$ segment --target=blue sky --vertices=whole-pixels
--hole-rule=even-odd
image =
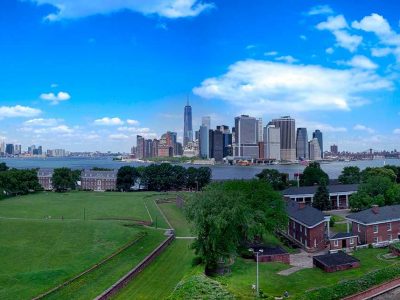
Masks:
[[[289,115],[296,118],[296,126],[306,126],[310,132],[319,128],[324,134],[325,150],[331,143],[337,143],[340,150],[399,149],[400,131],[399,73],[400,69],[400,14],[395,1],[313,1],[287,0],[277,1],[147,0],[103,0],[2,0],[0,12],[0,139],[22,144],[24,149],[31,144],[40,144],[47,148],[64,148],[72,150],[128,151],[135,142],[136,133],[155,138],[167,130],[177,131],[181,137],[183,128],[183,107],[189,95],[193,110],[194,128],[198,127],[202,116],[211,115],[212,127],[223,123],[232,127],[234,116],[244,113],[263,118],[265,123],[276,116]]]

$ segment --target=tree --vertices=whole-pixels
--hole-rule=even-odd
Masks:
[[[288,179],[288,175],[284,173],[280,173],[280,172],[274,169],[263,169],[262,172],[256,175],[260,180],[264,180],[272,186],[274,190],[282,190],[288,187],[289,185]]]
[[[384,177],[388,178],[391,182],[396,182],[396,177],[397,177],[395,173],[392,169],[382,167],[378,167],[370,168],[372,167],[368,167],[362,171],[361,174],[361,178],[362,182],[366,182],[372,177]]]
[[[194,234],[198,237],[193,244],[196,254],[200,256],[205,263],[206,271],[211,272],[215,271],[219,262],[232,259],[239,249],[243,241],[251,241],[267,232],[272,232],[277,229],[283,229],[287,224],[287,216],[284,202],[280,194],[272,189],[266,182],[258,180],[244,181],[238,180],[209,184],[201,193],[197,193],[188,200],[185,210],[188,221],[193,224]]]
[[[384,168],[391,169],[396,175],[396,182],[399,183],[400,183],[400,166],[390,165],[385,165]]]
[[[325,181],[322,181],[317,190],[314,196],[313,204],[313,208],[314,207],[322,211],[331,209],[331,204],[328,190]]]
[[[139,174],[135,167],[129,166],[123,166],[118,170],[117,175],[117,189],[120,190],[127,192],[125,191],[130,191],[131,187],[134,186],[136,180],[139,175]]]
[[[52,179],[52,184],[56,192],[64,192],[76,188],[76,183],[77,175],[76,177],[77,171],[73,172],[71,169],[63,167],[64,168],[58,168],[54,169]]]
[[[398,184],[394,184],[393,186],[388,189],[385,193],[385,202],[387,205],[400,204],[400,185]]]
[[[211,169],[208,167],[201,167],[197,169],[197,175],[198,189],[200,190],[202,189],[211,182],[212,174]]]
[[[320,185],[323,179],[327,184],[329,181],[329,177],[321,168],[319,163],[317,162],[312,162],[304,169],[303,174],[300,175],[300,185],[305,186],[307,186]]]
[[[0,162],[0,172],[6,171],[10,168],[5,164],[7,163],[2,162],[1,164]]]
[[[359,184],[361,180],[361,177],[360,168],[356,166],[348,166],[343,169],[340,176],[338,177],[338,181],[342,184]]]
[[[0,188],[1,186],[0,192],[4,195],[10,195],[8,196],[24,194],[41,190],[42,188],[38,182],[37,171],[33,169],[29,170],[23,170],[11,169],[6,171],[0,172]]]

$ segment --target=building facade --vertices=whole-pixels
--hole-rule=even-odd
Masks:
[[[301,160],[303,159],[307,159],[309,158],[308,151],[308,138],[307,129],[305,128],[297,128],[296,139],[296,158]]]
[[[183,142],[183,147],[186,147],[188,143],[193,141],[193,137],[192,118],[192,108],[189,104],[189,100],[187,103],[187,104],[184,109],[184,123]]]
[[[320,160],[322,159],[321,154],[321,152],[318,140],[316,139],[318,138],[313,138],[309,143],[309,159],[312,160]]]
[[[257,140],[258,136],[258,122],[256,118],[246,115],[242,115],[235,118],[235,137],[234,156],[240,157],[253,158],[258,158],[259,153]]]
[[[111,191],[116,190],[117,174],[117,170],[107,171],[106,171],[83,170],[81,174],[81,190],[102,191]]]
[[[271,120],[270,124],[280,128],[280,159],[284,161],[290,161],[292,162],[296,160],[296,137],[295,124],[295,120],[287,116],[280,117],[282,118]]]
[[[52,182],[53,170],[54,169],[39,169],[37,173],[39,184],[41,185],[43,189],[48,191],[53,190]]]
[[[275,127],[275,125],[268,125],[264,127],[264,158],[278,161],[282,160],[281,159],[280,153],[281,155],[280,136],[281,136],[279,127]]]
[[[324,157],[323,152],[324,151],[323,148],[323,135],[321,131],[319,130],[315,130],[313,133],[313,140],[315,137],[318,141],[318,142],[320,149],[320,157],[322,158]]]

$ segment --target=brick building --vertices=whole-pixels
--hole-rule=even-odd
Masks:
[[[352,231],[353,235],[357,235],[360,244],[388,244],[394,241],[398,241],[400,237],[400,205],[385,206],[381,207],[374,205],[372,208],[348,215],[346,218],[352,225]]]
[[[287,230],[284,235],[307,251],[312,252],[327,248],[326,247],[329,235],[329,226],[330,216],[326,216],[319,210],[303,203],[299,203],[292,201],[287,201],[287,211],[289,219],[289,222]]]
[[[37,172],[38,179],[39,183],[43,188],[45,190],[53,190],[52,182],[53,170],[54,169],[39,169]]]
[[[330,246],[330,251],[333,252],[349,248],[353,248],[357,246],[358,244],[358,236],[350,232],[346,233],[344,233],[340,232],[329,238]]]
[[[345,209],[349,208],[349,196],[358,191],[358,184],[339,184],[337,185],[328,185],[327,188],[329,193],[332,209]],[[305,186],[301,187],[291,187],[281,192],[286,200],[292,200],[296,202],[304,203],[308,204],[312,204],[314,196],[317,190],[318,186]]]
[[[81,188],[82,190],[105,191],[109,191],[116,190],[117,172],[116,170],[108,171],[83,170],[81,176]]]

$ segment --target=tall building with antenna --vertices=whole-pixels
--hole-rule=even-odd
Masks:
[[[183,142],[183,146],[186,147],[188,143],[193,141],[193,137],[192,120],[192,108],[189,103],[189,98],[188,96],[186,105],[184,108],[184,123]]]

